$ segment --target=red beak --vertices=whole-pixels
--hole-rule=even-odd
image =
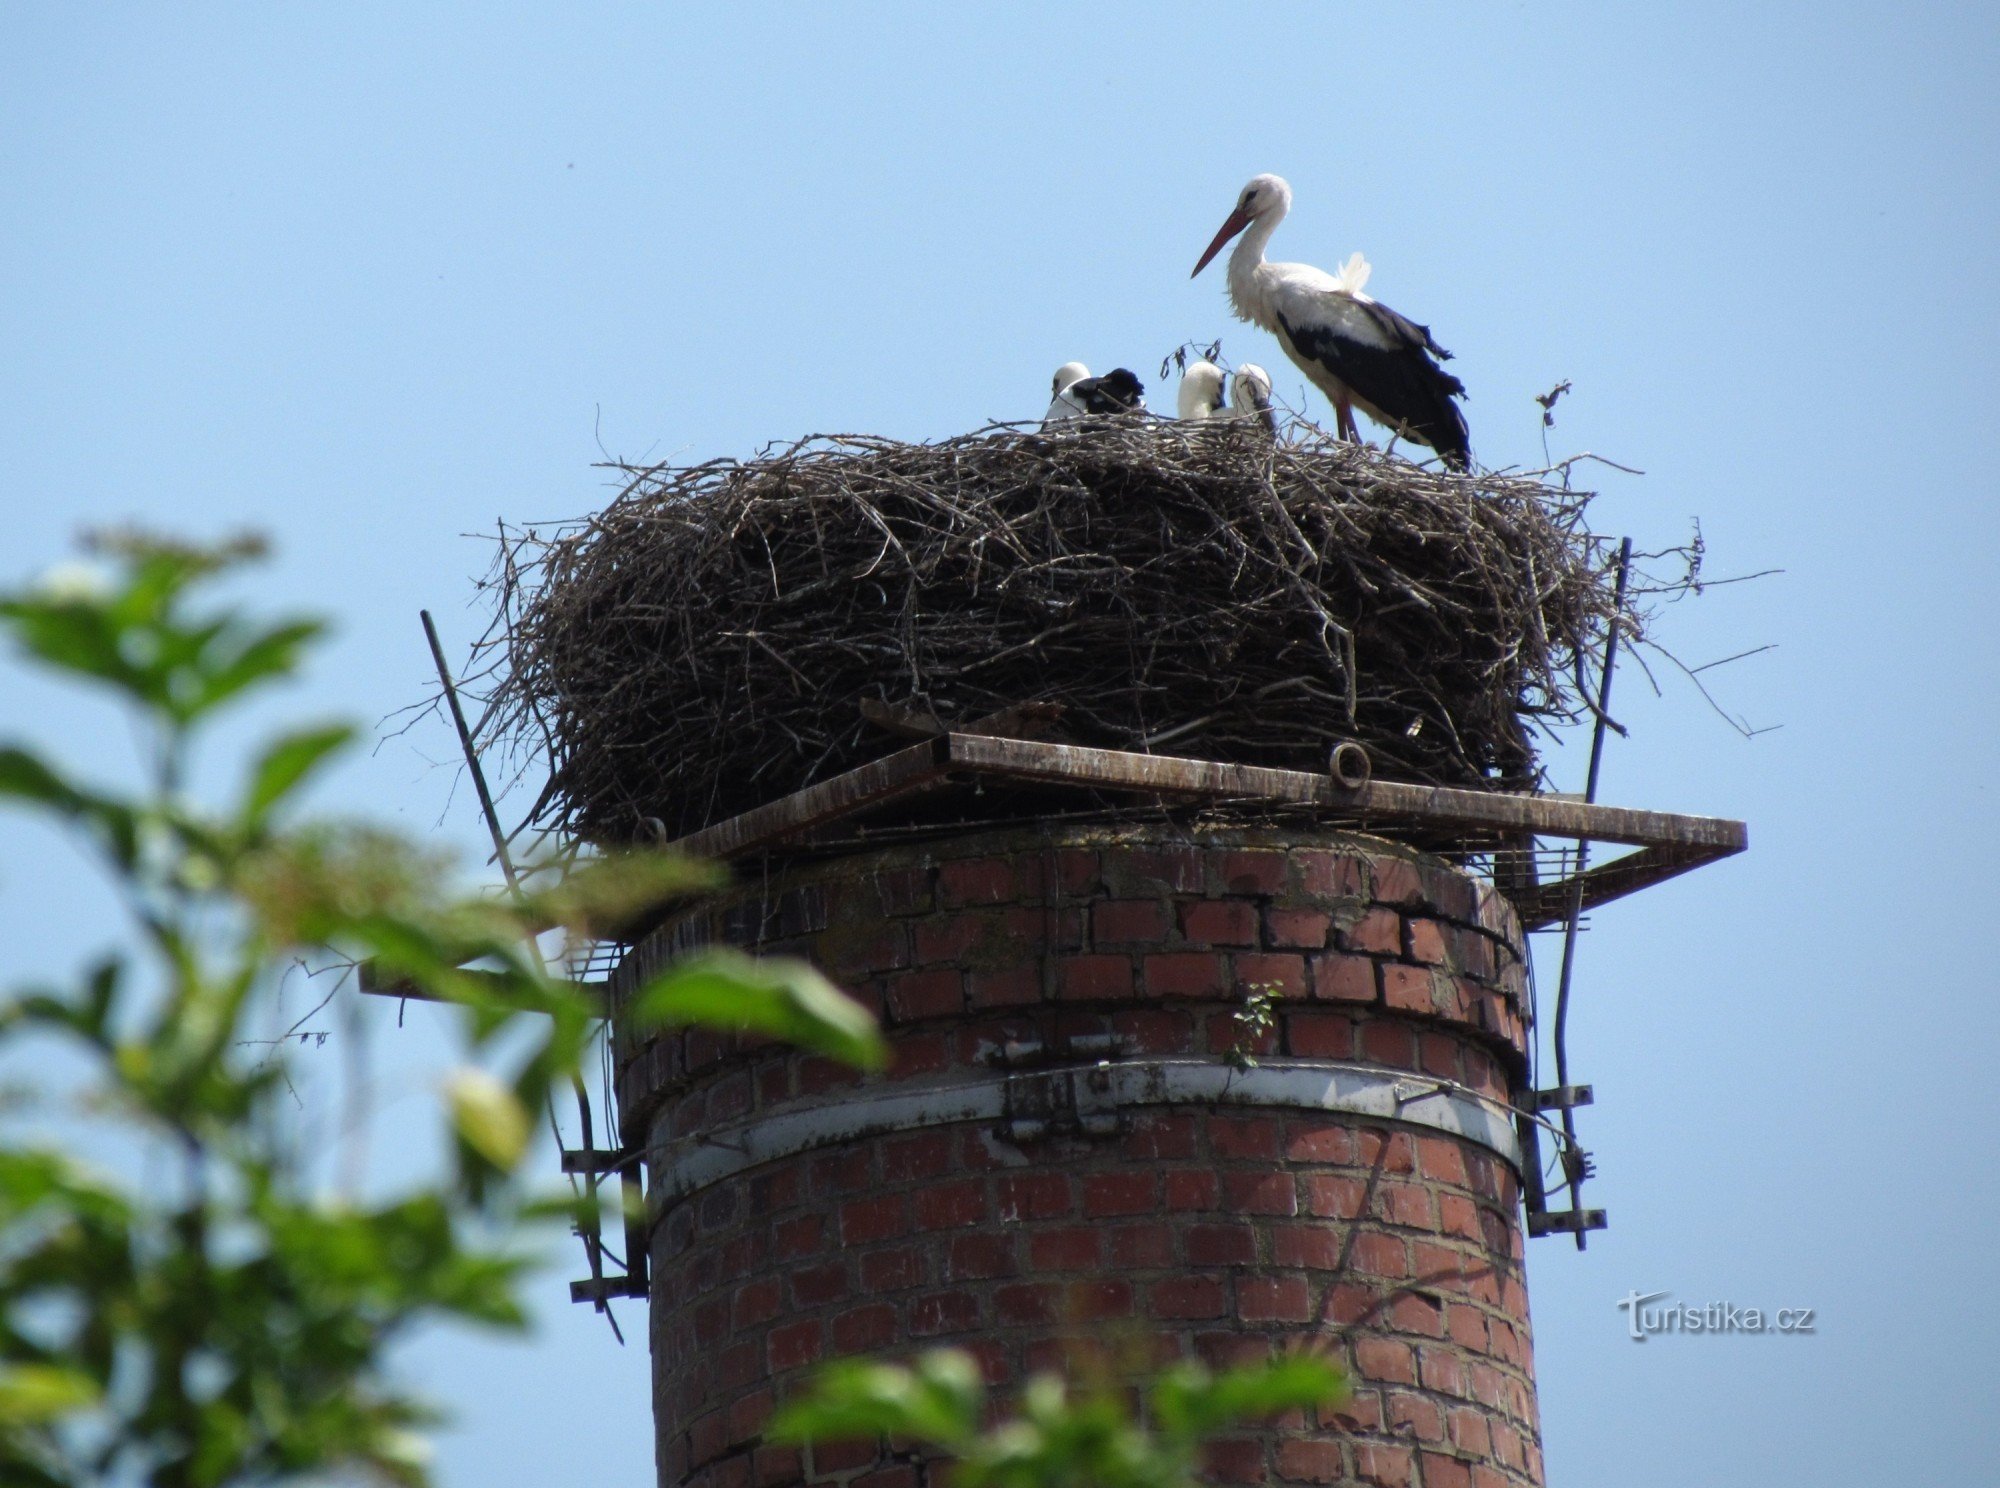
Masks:
[[[1239,206],[1227,219],[1196,265],[1190,277],[1197,276],[1231,239],[1246,228],[1252,219]]]

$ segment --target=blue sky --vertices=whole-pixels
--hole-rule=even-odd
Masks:
[[[78,527],[131,518],[206,534],[255,525],[280,545],[246,594],[335,616],[339,632],[309,680],[265,711],[382,718],[423,694],[429,672],[415,611],[432,606],[456,651],[483,623],[473,587],[495,522],[578,515],[607,499],[599,458],[703,459],[827,429],[928,439],[1039,411],[1059,361],[1152,370],[1179,341],[1217,337],[1317,411],[1265,337],[1226,318],[1220,273],[1187,274],[1248,175],[1278,170],[1298,194],[1273,253],[1331,267],[1359,248],[1376,264],[1371,292],[1435,327],[1467,384],[1475,453],[1487,464],[1542,463],[1534,394],[1570,377],[1552,452],[1597,451],[1648,473],[1607,477],[1597,525],[1660,547],[1702,522],[1713,574],[1785,570],[1673,608],[1658,634],[1692,664],[1773,642],[1778,650],[1707,675],[1732,709],[1783,729],[1745,743],[1674,676],[1624,671],[1605,800],[1748,818],[1751,853],[1600,913],[1581,951],[1572,1064],[1600,1093],[1582,1120],[1614,1226],[1585,1253],[1539,1241],[1531,1281],[1551,1481],[1847,1483],[1984,1477],[2000,1443],[1990,1406],[2000,1308],[1983,1277],[1996,1225],[1993,1051],[2000,1046],[1988,846],[1995,836],[1995,219],[2000,13],[1974,4],[1056,7],[12,5],[0,6],[0,489],[9,577],[63,558]],[[445,1481],[650,1481],[646,1356],[563,1302],[563,1257],[531,1345],[428,1339],[408,1366],[461,1412],[441,1447]],[[0,828],[0,980],[72,965],[107,932],[80,862],[12,820]],[[349,764],[321,799],[478,846],[447,734],[427,725]],[[1820,1313],[1813,1338],[1627,1340],[1614,1300],[1632,1290]],[[114,771],[127,742],[115,719],[8,669],[1,731],[55,740],[80,767]],[[384,1091],[373,1147],[392,1169],[423,1087],[434,1024],[369,1033]]]

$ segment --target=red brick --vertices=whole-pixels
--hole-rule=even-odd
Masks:
[[[1351,1059],[1354,1054],[1356,1027],[1354,1019],[1349,1014],[1310,1009],[1285,1012],[1283,1019],[1288,1047],[1293,1055],[1304,1058]]]
[[[1194,1018],[1188,1013],[1148,1009],[1116,1013],[1112,1019],[1113,1031],[1130,1040],[1135,1053],[1160,1055],[1186,1055],[1206,1052],[1206,1048],[1197,1045],[1194,1033]]]
[[[1365,1229],[1354,1238],[1349,1269],[1358,1275],[1397,1280],[1409,1276],[1407,1246],[1401,1238],[1374,1230]]]
[[[1365,956],[1334,954],[1325,954],[1313,958],[1313,996],[1324,1000],[1368,1004],[1376,1000],[1378,985],[1377,962]]]
[[[1011,1276],[1016,1272],[1013,1234],[985,1232],[957,1236],[952,1239],[947,1266],[947,1275],[952,1279],[988,1279]]]
[[[1287,1160],[1296,1162],[1331,1163],[1349,1163],[1353,1161],[1352,1134],[1345,1124],[1333,1120],[1293,1117],[1286,1122],[1284,1154]]]
[[[1363,1179],[1352,1175],[1310,1173],[1303,1176],[1305,1206],[1308,1213],[1321,1218],[1350,1220],[1358,1216],[1366,1187]]]
[[[1000,1326],[1042,1326],[1054,1322],[1058,1316],[1054,1289],[1048,1285],[1023,1283],[999,1288],[994,1294],[995,1320]]]
[[[697,1464],[707,1463],[720,1455],[728,1446],[726,1415],[721,1411],[713,1411],[695,1419],[690,1426],[690,1454]]]
[[[1443,1395],[1464,1396],[1466,1392],[1466,1381],[1459,1360],[1447,1350],[1436,1348],[1425,1348],[1420,1354],[1420,1377],[1424,1388]]]
[[[918,1484],[922,1481],[916,1467],[907,1463],[891,1463],[853,1479],[849,1488],[918,1488]]]
[[[1352,855],[1323,849],[1294,849],[1292,856],[1299,869],[1301,887],[1309,896],[1351,898],[1361,895],[1364,890],[1362,863]]]
[[[1425,1136],[1418,1139],[1419,1162],[1425,1176],[1461,1187],[1469,1187],[1464,1149],[1452,1138]]]
[[[1190,946],[1255,946],[1258,942],[1258,917],[1255,905],[1241,900],[1206,900],[1184,905],[1181,912],[1182,932]]]
[[[1476,1307],[1466,1304],[1453,1304],[1447,1312],[1447,1331],[1452,1341],[1462,1347],[1485,1353],[1492,1346],[1486,1318]]]
[[[1404,1292],[1394,1296],[1386,1312],[1393,1327],[1401,1332],[1441,1338],[1445,1333],[1442,1307],[1435,1299],[1420,1293]]]
[[[1228,991],[1230,984],[1227,955],[1197,952],[1177,952],[1144,956],[1144,977],[1146,990],[1150,995],[1162,997],[1221,997]]]
[[[916,1227],[927,1231],[958,1228],[979,1223],[987,1218],[986,1180],[968,1179],[933,1186],[918,1192],[915,1201]]]
[[[999,931],[1002,920],[997,912],[987,911],[934,916],[915,922],[910,929],[915,963],[920,966],[958,963],[975,944]]]
[[[903,1184],[914,1180],[934,1178],[950,1172],[952,1164],[952,1143],[950,1135],[944,1132],[926,1132],[913,1136],[888,1140],[882,1144],[882,1169],[884,1181],[890,1184]]]
[[[1492,1447],[1491,1434],[1486,1415],[1478,1409],[1461,1406],[1452,1408],[1448,1413],[1448,1426],[1451,1440],[1460,1451],[1484,1458],[1490,1454]]]
[[[888,1004],[891,1016],[899,1022],[956,1015],[964,1011],[965,1003],[962,974],[955,968],[936,968],[928,970],[899,973],[889,983]]]
[[[913,1337],[927,1337],[946,1332],[964,1332],[977,1325],[979,1312],[977,1297],[971,1292],[954,1290],[918,1296],[909,1305],[909,1331]]]
[[[1092,940],[1096,944],[1135,942],[1157,944],[1167,940],[1168,920],[1165,904],[1159,900],[1142,900],[1107,900],[1096,903],[1091,909]]]
[[[1112,1172],[1086,1175],[1082,1180],[1085,1217],[1093,1218],[1130,1215],[1148,1212],[1155,1206],[1157,1187],[1155,1175],[1150,1172]]]
[[[1013,1173],[997,1178],[998,1217],[1004,1222],[1068,1216],[1072,1210],[1069,1178],[1061,1173]]]
[[[1399,1011],[1429,1016],[1435,1012],[1435,999],[1432,973],[1430,968],[1389,964],[1381,968],[1384,1005]]]
[[[1376,907],[1368,910],[1341,938],[1347,949],[1383,956],[1400,956],[1402,952],[1402,917],[1390,908]]]
[[[1296,1181],[1290,1172],[1226,1172],[1222,1175],[1224,1207],[1231,1211],[1242,1214],[1288,1216],[1297,1213]]]
[[[903,1290],[922,1283],[925,1279],[925,1253],[913,1247],[897,1247],[867,1252],[861,1262],[861,1276],[863,1287],[868,1293],[878,1295]]]
[[[819,1266],[793,1271],[789,1277],[794,1305],[804,1309],[813,1309],[845,1297],[849,1290],[846,1262],[836,1261]]]
[[[879,1444],[874,1438],[863,1441],[815,1442],[812,1447],[814,1476],[819,1477],[848,1472],[875,1463],[879,1454]]]
[[[1036,1232],[1029,1237],[1029,1260],[1031,1268],[1036,1272],[1098,1268],[1102,1263],[1102,1231],[1092,1227],[1068,1227]]]
[[[788,1446],[758,1446],[753,1455],[753,1480],[757,1488],[780,1488],[803,1481],[804,1471],[800,1449]]]
[[[769,1368],[774,1373],[817,1362],[822,1355],[823,1333],[821,1324],[815,1319],[776,1326],[770,1332],[767,1343]]]
[[[1417,1380],[1416,1354],[1413,1346],[1400,1341],[1378,1337],[1362,1336],[1353,1340],[1355,1369],[1366,1380],[1396,1384],[1414,1385]]]
[[[1378,902],[1397,905],[1422,902],[1423,893],[1418,864],[1407,859],[1376,854],[1370,858],[1372,897]]]
[[[1220,1203],[1220,1183],[1218,1175],[1212,1169],[1170,1170],[1165,1177],[1165,1209],[1170,1213],[1213,1210]]]
[[[1285,886],[1288,866],[1284,852],[1276,850],[1242,850],[1227,852],[1220,858],[1219,873],[1224,890],[1233,894],[1271,895],[1280,892]]]
[[[1210,1147],[1216,1157],[1228,1159],[1276,1160],[1280,1149],[1281,1123],[1275,1116],[1229,1117],[1214,1115],[1209,1118]]]
[[[1375,1214],[1389,1224],[1410,1228],[1434,1229],[1431,1193],[1421,1186],[1390,1181],[1378,1182],[1375,1197]]]
[[[845,1355],[879,1350],[899,1341],[896,1312],[889,1305],[875,1304],[852,1309],[837,1316],[830,1325],[830,1338],[834,1355]]]
[[[1297,1277],[1244,1278],[1237,1282],[1237,1315],[1245,1321],[1305,1322],[1312,1318],[1311,1296],[1306,1281]]]
[[[1124,1269],[1152,1269],[1168,1267],[1174,1263],[1174,1241],[1177,1231],[1173,1226],[1162,1224],[1137,1224],[1117,1227],[1111,1231],[1111,1253],[1114,1266]]]
[[[1002,858],[971,858],[949,861],[939,865],[937,879],[939,902],[945,905],[996,904],[1009,902],[1016,896],[1017,885],[1014,861]]]
[[[1059,963],[1058,996],[1066,1000],[1129,999],[1133,990],[1131,957],[1095,953],[1061,956]]]
[[[1356,1132],[1357,1161],[1372,1168],[1379,1164],[1385,1174],[1413,1174],[1416,1170],[1415,1146],[1407,1132],[1387,1132],[1372,1127]]]
[[[1419,917],[1408,917],[1406,923],[1408,954],[1412,960],[1431,965],[1443,966],[1449,961],[1444,930],[1436,921]]]
[[[1115,866],[1122,879],[1143,883],[1148,887],[1179,893],[1204,892],[1207,852],[1190,846],[1155,849],[1130,849],[1109,855],[1106,865],[1107,871]]]
[[[1410,1449],[1373,1441],[1354,1443],[1354,1462],[1358,1482],[1370,1488],[1412,1488],[1414,1468],[1414,1454]]]
[[[1316,909],[1282,908],[1274,906],[1265,911],[1267,943],[1276,948],[1322,949],[1329,944],[1332,917],[1325,911]]]
[[[1439,1442],[1446,1439],[1444,1413],[1437,1403],[1421,1395],[1403,1391],[1389,1391],[1385,1397],[1385,1413],[1391,1429],[1395,1434],[1427,1442]],[[1431,1480],[1426,1474],[1426,1488]]]
[[[1254,1264],[1256,1260],[1256,1236],[1254,1230],[1244,1225],[1194,1225],[1183,1230],[1183,1241],[1188,1263],[1192,1266],[1204,1267]]]
[[[1307,1225],[1276,1226],[1272,1231],[1272,1258],[1276,1265],[1306,1269],[1333,1270],[1339,1266],[1342,1250],[1342,1233],[1331,1228]]]
[[[1459,1076],[1459,1044],[1456,1038],[1446,1034],[1426,1032],[1419,1036],[1419,1048],[1420,1064],[1425,1072],[1442,1078],[1457,1080]]]
[[[840,1212],[840,1227],[842,1243],[849,1246],[898,1237],[907,1231],[907,1202],[900,1194],[852,1201],[844,1205]]]
[[[1179,1276],[1153,1283],[1149,1290],[1149,1304],[1153,1317],[1165,1320],[1185,1320],[1219,1318],[1227,1311],[1227,1293],[1224,1284],[1216,1278],[1199,1276]]]
[[[1407,1070],[1416,1067],[1414,1031],[1406,1024],[1378,1018],[1360,1025],[1357,1051],[1362,1059]],[[1384,967],[1385,973],[1398,968]]]
[[[1041,1001],[1043,989],[1040,971],[1033,967],[1016,967],[1007,969],[984,971],[967,971],[966,978],[969,1004],[974,1011],[1031,1004]]]
[[[1307,994],[1307,979],[1305,957],[1292,953],[1262,953],[1244,952],[1235,957],[1235,971],[1239,993],[1253,987],[1274,989],[1277,996],[1294,999],[1304,998]]]
[[[1257,1440],[1237,1438],[1210,1439],[1201,1447],[1201,1483],[1263,1484],[1267,1476],[1264,1464],[1264,1444]]]
[[[1471,1465],[1455,1457],[1427,1451],[1420,1456],[1424,1488],[1473,1488]]]
[[[860,1085],[862,1078],[861,1072],[850,1066],[824,1056],[808,1055],[799,1060],[797,1068],[797,1088],[800,1096],[811,1096]]]
[[[891,1073],[893,1078],[902,1079],[917,1075],[940,1073],[953,1065],[954,1036],[947,1031],[934,1031],[920,1034],[898,1031],[891,1035]]]
[[[1057,883],[1063,894],[1077,896],[1094,892],[1100,885],[1100,870],[1098,854],[1092,851],[1063,849],[1056,856]]]
[[[735,1294],[732,1308],[733,1328],[739,1331],[768,1321],[777,1316],[782,1304],[780,1282],[775,1278],[764,1278],[740,1287]]]
[[[1127,1281],[1107,1279],[1070,1283],[1064,1297],[1065,1316],[1070,1322],[1080,1323],[1132,1316],[1133,1306],[1132,1288]]]
[[[1279,1477],[1290,1482],[1324,1483],[1335,1482],[1343,1478],[1345,1469],[1341,1444],[1337,1441],[1290,1438],[1279,1442],[1275,1454],[1276,1470]]]
[[[1135,1119],[1122,1144],[1123,1153],[1128,1158],[1142,1160],[1162,1160],[1185,1159],[1194,1157],[1197,1141],[1196,1119],[1189,1115],[1144,1114]]]

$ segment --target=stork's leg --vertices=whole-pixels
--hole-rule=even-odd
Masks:
[[[1351,404],[1344,400],[1335,403],[1337,419],[1337,436],[1348,442],[1359,443],[1358,429],[1353,414]]]

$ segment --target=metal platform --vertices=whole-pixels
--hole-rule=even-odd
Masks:
[[[1170,802],[1303,809],[1318,819],[1366,830],[1414,827],[1466,837],[1468,846],[1549,837],[1627,845],[1638,850],[1574,876],[1509,890],[1527,930],[1563,922],[1577,900],[1585,911],[1745,849],[1748,831],[1741,821],[1602,806],[1569,798],[1372,781],[1351,789],[1322,774],[959,732],[947,732],[676,840],[670,850],[701,858],[726,860],[761,851],[806,848],[823,828],[901,799],[988,779],[1127,794]]]

